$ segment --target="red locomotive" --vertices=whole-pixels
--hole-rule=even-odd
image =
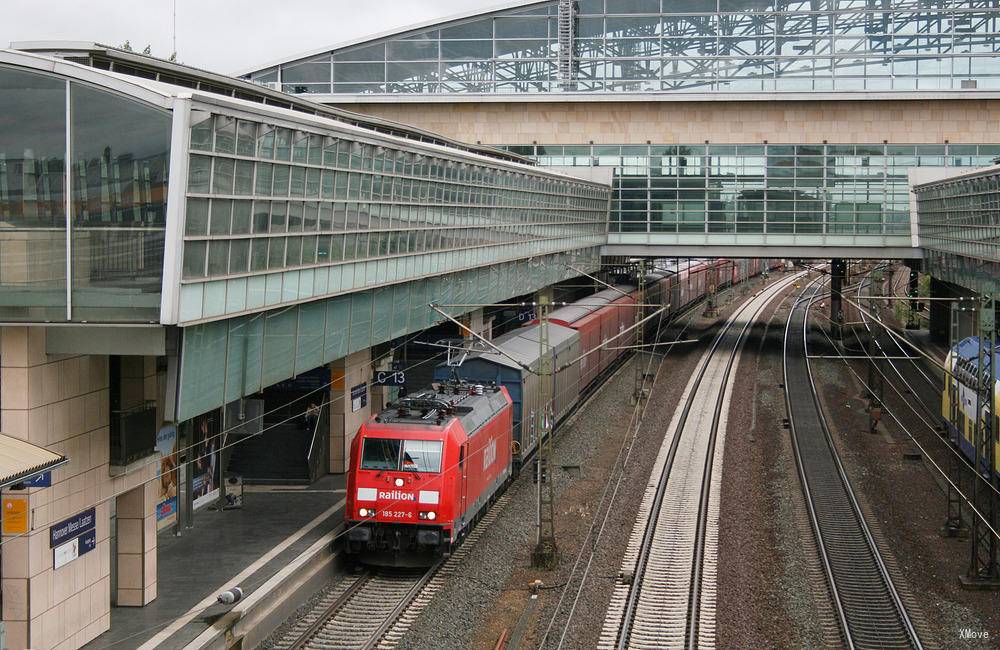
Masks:
[[[352,443],[345,512],[347,552],[370,564],[406,565],[430,563],[458,542],[511,477],[513,426],[512,402],[506,389],[495,385],[470,384],[448,381],[396,400],[388,408],[365,423]]]

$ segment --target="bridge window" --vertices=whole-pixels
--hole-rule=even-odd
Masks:
[[[170,114],[118,95],[43,74],[0,67],[0,183],[0,238],[6,252],[0,264],[0,292],[23,293],[30,287],[31,299],[4,299],[4,305],[33,305],[0,308],[0,318],[11,320],[158,320],[164,238],[167,167],[169,163]],[[72,161],[66,167],[66,92],[70,92]],[[68,215],[65,189],[68,176],[73,195]],[[72,269],[66,269],[66,240],[71,242]],[[71,305],[67,305],[65,286],[71,276]],[[75,231],[67,238],[67,224]],[[26,247],[23,255],[16,254],[19,247]]]

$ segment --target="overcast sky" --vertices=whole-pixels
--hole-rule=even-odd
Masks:
[[[320,48],[398,27],[500,5],[504,0],[176,0],[177,20],[176,36],[179,62],[223,73],[229,73],[312,49]],[[172,16],[174,0],[0,0],[4,14],[0,24],[0,46],[5,47],[12,41],[39,40],[77,40],[119,45],[128,39],[134,49],[140,50],[149,44],[154,55],[167,58],[172,50]]]

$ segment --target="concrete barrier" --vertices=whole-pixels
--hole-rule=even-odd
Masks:
[[[185,646],[186,650],[248,650],[260,644],[300,606],[334,577],[334,570],[340,554],[332,548],[334,541],[343,528],[342,524],[318,540],[297,558],[279,571],[230,610],[192,642]]]

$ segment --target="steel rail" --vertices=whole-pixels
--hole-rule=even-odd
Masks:
[[[817,280],[808,296],[804,293],[793,305],[786,325],[783,364],[786,403],[796,464],[818,549],[846,645],[850,648],[888,647],[921,648],[921,643],[868,527],[835,447],[823,413],[807,353],[808,311],[818,292]],[[793,392],[803,391],[807,379],[809,392],[794,399]],[[793,335],[792,329],[801,317],[801,331]]]
[[[364,585],[370,575],[368,571],[355,577],[355,582],[345,591],[339,596],[302,632],[297,640],[291,644],[290,650],[302,650],[323,626],[341,610],[344,606]]]
[[[882,328],[889,327],[876,315],[870,315],[860,311],[861,322],[881,356],[875,356],[867,347],[856,330],[855,335],[865,357],[873,366],[880,376],[886,379],[890,379],[874,364],[876,360],[888,361],[889,366],[902,383],[902,387],[912,394],[924,415],[919,414],[897,387],[890,382],[891,388],[925,425],[934,430],[928,419],[933,421],[938,415],[931,406],[927,405],[917,393],[913,382],[907,379],[894,361],[903,359],[893,356],[882,344],[878,335],[870,322],[877,321]],[[889,337],[897,349],[911,364],[912,368],[933,391],[940,393],[940,386],[933,381],[919,366],[916,361],[922,358],[910,356],[900,343],[896,339]],[[859,303],[865,298],[862,293],[864,283],[861,283],[855,295]]]
[[[684,430],[692,408],[700,393],[702,384],[711,363],[726,337],[730,335],[738,319],[753,307],[754,301],[753,297],[738,308],[718,332],[698,369],[697,375],[674,431],[667,457],[659,477],[653,503],[645,529],[637,560],[633,580],[621,621],[617,645],[618,650],[624,650],[628,647],[639,601],[664,497]],[[697,616],[701,605],[692,603],[700,594],[705,532],[708,513],[708,494],[711,487],[711,470],[720,417],[730,374],[738,352],[746,339],[746,333],[754,323],[757,315],[771,300],[767,300],[758,307],[754,315],[744,323],[733,344],[731,354],[725,366],[709,432],[709,450],[706,455],[694,546],[695,556],[692,560],[692,580],[689,593],[687,628],[685,632],[686,645],[694,648],[697,644],[698,623],[690,617]],[[791,284],[798,276],[784,279],[766,290],[770,294],[775,294]]]
[[[574,582],[585,551],[588,547],[587,541],[594,535],[594,539],[589,545],[589,553],[572,602],[565,625],[563,625],[558,647],[562,647],[589,575],[593,560],[611,513],[613,504],[625,475],[625,470],[628,465],[634,441],[650,400],[646,399],[637,401],[613,466],[619,470],[616,480],[608,479],[595,512],[595,517],[580,548],[538,647],[544,647],[572,583]],[[655,385],[662,362],[670,353],[673,344],[680,342],[690,326],[704,296],[686,305],[665,319],[672,323],[687,317],[674,342],[667,343],[670,347],[663,355],[650,354],[646,369],[647,374],[652,367],[654,357],[660,357],[656,367],[652,389]],[[655,340],[660,341],[664,318],[657,321]],[[735,289],[736,285],[730,285],[722,294]],[[631,441],[627,434],[632,431]],[[603,517],[596,516],[603,511]],[[749,277],[743,281],[749,282]]]
[[[314,648],[340,647],[367,650],[376,646],[385,634],[441,567],[444,561],[439,561],[425,571],[413,577],[409,586],[392,584],[396,582],[406,582],[407,576],[384,575],[382,570],[370,570],[361,575],[354,584],[321,613],[319,617],[290,645],[290,650],[310,650]],[[389,598],[395,601],[387,612],[372,624],[366,625],[357,612],[352,611],[351,606],[360,602],[366,614],[370,612],[364,605],[368,600]],[[331,638],[337,627],[353,627],[354,639]]]
[[[423,589],[437,573],[446,560],[442,559],[437,562],[420,577],[400,600],[371,636],[367,645],[364,646],[365,650],[376,647],[384,636]]]
[[[900,369],[890,361],[890,365],[916,401],[919,407],[929,414],[929,418],[925,418],[890,380],[889,376],[875,365],[875,370],[883,381],[889,381],[888,385],[901,401],[936,437],[935,439],[943,442],[945,449],[961,463],[967,464],[971,468],[971,462],[963,453],[950,443],[947,434],[942,434],[933,423],[940,415],[924,402],[913,388],[913,382],[907,380]],[[946,481],[950,482],[947,476],[930,457],[925,449],[903,425],[889,409],[884,400],[880,400],[884,411],[897,422],[907,436],[918,448],[923,455],[928,458]],[[974,479],[978,478],[984,485],[1000,497],[1000,488],[980,474],[972,472]],[[891,360],[895,357],[885,356],[876,357],[867,352],[867,356],[861,358],[873,363],[877,360]],[[884,349],[878,341],[875,331],[866,321],[865,324],[880,350],[885,355]],[[916,362],[923,357],[912,358],[907,357],[918,372],[923,374]],[[876,321],[887,334],[892,331],[883,321]],[[874,390],[874,386],[870,386],[859,378],[863,386],[870,392]],[[895,338],[889,337],[901,350],[903,345]],[[970,507],[972,502],[963,495],[963,499]],[[982,519],[980,512],[973,508],[973,512]],[[849,357],[840,356],[835,358],[844,359]],[[944,374],[947,378],[949,373],[945,370]],[[951,485],[960,493],[957,486]],[[859,344],[865,349],[859,338]],[[931,385],[937,391],[941,389]]]
[[[887,327],[878,313],[870,314],[861,311],[860,314],[862,323],[881,353],[886,359],[890,358],[889,352],[883,347],[869,321],[873,320],[878,322],[883,328]],[[934,391],[939,391],[940,387],[937,382],[933,381],[916,362],[917,358],[910,358],[913,368],[925,383]],[[862,292],[867,282],[870,294],[874,287],[869,273],[869,279],[859,283],[856,293],[856,299],[860,304],[864,298],[871,299],[877,298],[870,295],[862,297]],[[903,356],[910,357],[908,353],[897,339],[890,337],[895,347]],[[904,383],[910,387],[908,382],[894,364],[890,363],[896,373]],[[918,400],[925,410],[929,410],[932,417],[936,414],[932,410],[928,409],[922,401]]]

